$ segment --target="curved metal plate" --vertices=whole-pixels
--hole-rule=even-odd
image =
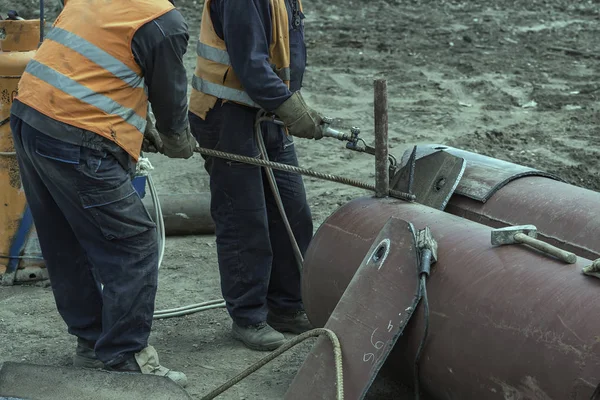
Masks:
[[[587,277],[579,271],[592,262],[579,257],[578,264],[568,266],[528,247],[490,246],[490,228],[456,216],[417,204],[391,199],[360,198],[344,205],[322,224],[306,254],[303,275],[303,299],[310,319],[322,327],[335,308],[366,252],[390,216],[409,221],[418,229],[429,226],[438,244],[438,260],[427,284],[430,308],[429,333],[420,364],[421,385],[424,393],[434,399],[471,399],[504,400],[508,398],[556,400],[590,400],[600,381],[600,318],[594,317],[600,300],[600,280]],[[423,333],[423,307],[419,307],[387,360],[391,377],[399,384],[412,385],[414,358]],[[552,182],[549,178],[531,177],[516,182],[537,179]],[[328,399],[328,397],[314,396],[306,399]]]
[[[407,325],[418,303],[418,259],[414,229],[411,224],[403,220],[391,217],[387,222],[375,239],[357,271],[324,327],[334,331],[340,340],[342,351],[344,383],[344,392],[346,400],[358,400],[364,398],[383,364]],[[285,396],[285,400],[328,399],[334,400],[336,396],[336,385],[335,362],[331,343],[328,338],[320,337],[293,381]]]
[[[528,176],[540,176],[562,181],[559,177],[549,173],[501,160],[439,144],[426,144],[417,146],[417,160],[441,150],[466,160],[466,169],[455,191],[455,193],[484,203],[498,190],[510,182],[521,177]],[[403,155],[401,161],[401,165],[406,165],[413,149],[406,151]]]

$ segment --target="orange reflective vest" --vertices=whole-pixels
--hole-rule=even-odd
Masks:
[[[138,28],[175,8],[168,0],[139,0],[117,1],[95,0],[69,0],[33,59],[28,64],[19,84],[17,100],[55,120],[96,133],[115,142],[137,161],[139,157],[145,129],[148,103],[142,71],[134,58],[131,48],[132,39]]]
[[[192,82],[192,92],[189,106],[189,110],[204,120],[208,111],[213,108],[218,99],[229,101],[253,107],[260,108],[244,90],[242,85],[231,66],[225,43],[216,33],[210,15],[210,8],[211,0],[206,0],[204,5],[199,38],[197,46],[197,63]],[[270,4],[272,19],[272,28],[269,61],[274,70],[283,81],[289,86],[290,74],[290,54],[288,14],[286,6],[286,0],[270,0]],[[300,10],[302,10],[301,2],[299,1]]]

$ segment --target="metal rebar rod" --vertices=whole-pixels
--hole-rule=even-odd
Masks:
[[[389,179],[388,136],[388,121],[387,82],[383,79],[379,79],[374,81],[374,108],[375,130],[375,149],[376,197],[385,197],[389,195]]]
[[[252,157],[243,156],[211,149],[197,147],[195,151],[203,155],[226,159],[232,161],[240,162],[258,166],[270,168],[312,177],[348,185],[372,191],[375,191],[375,186],[361,181],[340,176],[322,173],[299,167],[264,160]],[[415,197],[414,195],[389,189],[389,195],[396,198],[408,201],[414,201]]]

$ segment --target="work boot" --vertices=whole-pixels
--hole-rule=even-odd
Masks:
[[[275,330],[265,322],[259,324],[242,327],[238,325],[234,322],[232,325],[232,332],[233,338],[244,343],[248,348],[259,351],[271,351],[276,349],[282,345],[285,341],[285,337],[280,333]]]
[[[129,358],[123,362],[106,368],[111,371],[139,373],[166,377],[183,387],[187,387],[187,378],[185,374],[181,372],[171,370],[160,365],[158,355],[154,347],[149,345],[140,352],[135,354],[134,357]]]
[[[73,366],[76,367],[81,368],[100,369],[104,367],[103,362],[99,360],[96,356],[94,349],[95,343],[81,338],[77,338],[77,343],[76,352],[73,358]]]
[[[304,311],[296,311],[288,313],[277,313],[270,310],[267,317],[268,324],[278,331],[281,332],[287,332],[295,334],[300,334],[313,329],[313,327],[310,323]]]

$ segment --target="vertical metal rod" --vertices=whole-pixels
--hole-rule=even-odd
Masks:
[[[388,147],[388,122],[387,81],[383,79],[379,79],[374,81],[374,108],[375,130],[375,150],[376,182],[376,197],[380,198],[389,196],[389,170]]]

